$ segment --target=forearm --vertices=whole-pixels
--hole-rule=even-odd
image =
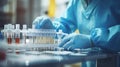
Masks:
[[[99,47],[105,50],[111,51],[114,52],[120,52],[120,25],[118,25],[116,26],[110,27],[109,29],[101,28],[94,29],[91,33],[91,39],[93,43],[94,47]]]

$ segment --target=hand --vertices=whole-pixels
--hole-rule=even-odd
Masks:
[[[88,48],[92,45],[90,45],[90,39],[89,41],[90,36],[89,35],[77,34],[73,33],[75,34],[71,34],[65,37],[59,45],[59,47],[62,47],[67,50],[72,50],[77,49]]]
[[[36,29],[55,29],[55,28],[52,23],[52,22],[49,17],[43,16],[42,17],[38,17],[33,21],[33,25],[34,24]]]

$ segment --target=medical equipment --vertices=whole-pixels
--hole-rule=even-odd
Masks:
[[[20,25],[18,24],[16,24],[16,28],[14,33],[15,39],[15,43],[18,44],[20,43]]]
[[[55,49],[61,41],[63,37],[64,36],[68,34],[62,32],[62,30],[59,30],[58,32],[54,29],[35,29],[34,25],[32,25],[32,28],[27,28],[27,26],[28,25],[24,24],[22,29],[20,29],[20,25],[18,24],[15,25],[15,29],[14,30],[14,25],[10,24],[6,24],[5,27],[1,32],[5,33],[4,34],[4,37],[8,37],[3,39],[5,40],[1,41],[6,45],[7,45],[8,49],[8,52],[16,52],[17,50],[17,53],[25,51],[42,51],[55,50]],[[6,34],[7,32],[7,36]]]
[[[8,24],[6,33],[7,35],[6,34],[7,39],[7,43],[10,44],[12,43],[13,32],[12,28],[12,24]]]

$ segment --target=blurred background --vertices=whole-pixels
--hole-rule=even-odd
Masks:
[[[62,16],[61,15],[65,10],[69,0],[0,0],[0,28],[1,30],[4,26],[4,24],[8,24],[9,23],[13,24],[17,24],[17,23],[21,25],[26,24],[29,26],[27,27],[31,27],[31,25],[34,19],[39,16],[47,15],[51,17],[53,19],[56,17]]]

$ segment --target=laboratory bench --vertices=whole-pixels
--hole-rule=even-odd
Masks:
[[[0,67],[64,67],[64,65],[68,64],[72,64],[81,62],[90,61],[95,61],[96,63],[96,67],[120,67],[119,64],[119,53],[111,53],[102,51],[102,50],[90,48],[91,49],[83,49],[71,51],[61,50],[56,50],[56,48],[61,41],[61,38],[64,36],[69,35],[61,31],[60,29],[57,33],[54,29],[39,29],[41,30],[36,29],[36,30],[31,28],[26,31],[27,27],[27,25],[23,25],[23,29],[21,30],[20,30],[20,25],[18,24],[16,24],[16,28],[14,32],[14,25],[10,24],[4,26],[6,27],[10,27],[10,29],[6,30],[6,28],[2,30],[2,35],[4,32],[4,37],[1,37],[0,40],[0,52],[3,52],[2,54],[0,53]],[[4,58],[1,59],[1,57],[2,57]],[[19,31],[23,31],[21,32]],[[16,35],[13,35],[14,34]],[[46,49],[43,49],[44,48]],[[2,49],[4,50],[1,50]]]
[[[64,65],[68,64],[72,64],[86,61],[90,61],[92,60],[96,61],[96,67],[119,67],[119,62],[118,57],[119,59],[119,54],[107,53],[106,53],[102,51],[94,51],[90,50],[92,51],[81,52],[77,52],[65,51],[41,51],[43,52],[35,51],[30,51],[15,53],[17,52],[13,53],[7,53],[6,58],[4,60],[0,61],[0,67],[64,67]]]
[[[46,45],[46,47],[44,43],[44,46],[39,45],[35,44],[30,45],[26,44],[11,44],[9,45],[4,42],[5,41],[0,41],[0,48],[4,47],[7,51],[6,52],[6,57],[4,59],[0,60],[0,67],[64,67],[64,65],[66,65],[78,63],[88,61],[95,61],[96,63],[96,67],[120,67],[119,62],[120,59],[119,58],[120,54],[119,53],[115,53],[105,52],[101,50],[94,48],[90,49],[92,48],[77,50],[73,51],[59,50],[41,50],[36,47],[42,48],[49,47],[50,47],[50,49],[58,46],[56,45]],[[37,48],[35,49],[32,48]]]

